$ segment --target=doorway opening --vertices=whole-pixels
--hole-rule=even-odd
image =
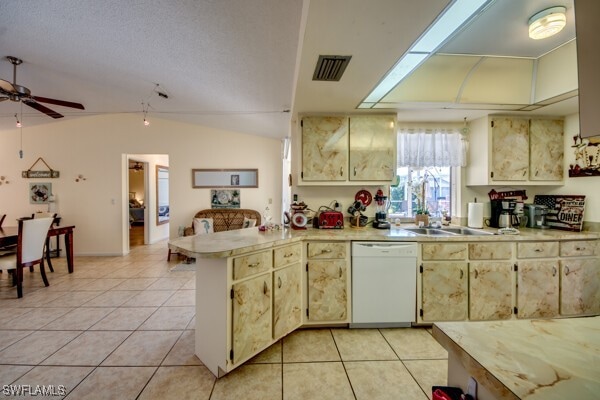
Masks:
[[[128,162],[129,167],[128,176],[129,176],[128,183],[129,220],[129,244],[130,248],[146,244],[147,242],[145,233],[146,229],[145,225],[147,216],[146,208],[148,200],[146,183],[147,179],[148,163],[130,158]]]

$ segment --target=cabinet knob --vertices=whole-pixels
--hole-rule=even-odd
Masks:
[[[293,256],[295,254],[293,253],[288,253],[284,255],[284,258],[288,258]]]
[[[474,273],[474,278],[477,279],[478,277],[478,272],[475,268]]]
[[[461,268],[460,273],[460,279],[463,279],[464,273],[464,272]]]
[[[343,167],[340,167],[340,176],[343,176]]]
[[[568,266],[565,266],[564,271],[565,269],[565,276],[569,274],[570,272],[570,270]]]
[[[341,267],[339,267],[339,278],[342,278],[343,274],[343,271]]]
[[[526,176],[527,172],[527,170],[524,170],[523,175],[524,176]]]
[[[278,277],[278,288],[281,288],[282,286],[282,282],[281,277]]]
[[[252,268],[255,267],[259,266],[260,264],[260,262],[256,262],[258,263],[253,263],[248,265],[248,267]]]
[[[355,177],[357,175],[357,171],[355,166],[353,169],[353,173]]]
[[[553,277],[557,275],[556,274],[557,272],[556,267],[552,267],[552,275]]]
[[[268,290],[268,286],[266,282],[267,281],[264,281],[263,288],[263,294],[265,294],[266,295]]]

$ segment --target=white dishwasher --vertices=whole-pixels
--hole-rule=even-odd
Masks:
[[[416,279],[417,257],[417,244],[408,242],[352,242],[352,321],[349,327],[409,327],[416,317]]]

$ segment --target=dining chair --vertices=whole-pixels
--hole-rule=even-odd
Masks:
[[[44,267],[44,248],[48,232],[54,218],[51,217],[47,218],[23,219],[18,219],[18,238],[16,254],[7,255],[0,257],[0,270],[7,270],[13,274],[13,282],[17,287],[18,298],[22,297],[23,268],[32,266],[39,264],[42,278],[46,287],[49,286]]]
[[[47,218],[51,217],[53,220],[51,227],[53,227],[56,221],[57,213],[45,212],[37,212],[32,214],[31,218]],[[44,251],[47,257],[46,258],[48,262],[48,267],[50,272],[54,272],[52,264],[50,261],[50,239],[51,238],[47,237],[45,243],[45,247]],[[33,271],[33,267],[30,267],[30,271],[34,272]]]

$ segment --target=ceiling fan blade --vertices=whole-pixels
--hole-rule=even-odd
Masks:
[[[22,102],[31,107],[41,112],[46,114],[51,117],[56,119],[64,117],[63,115],[52,110],[34,101],[28,100],[23,100]]]
[[[42,97],[36,96],[31,96],[35,101],[46,103],[53,104],[66,107],[74,108],[82,110],[86,110],[82,104],[60,100]]]
[[[0,79],[0,88],[3,92],[10,93],[18,93],[18,92],[14,85],[11,83],[7,81]]]

